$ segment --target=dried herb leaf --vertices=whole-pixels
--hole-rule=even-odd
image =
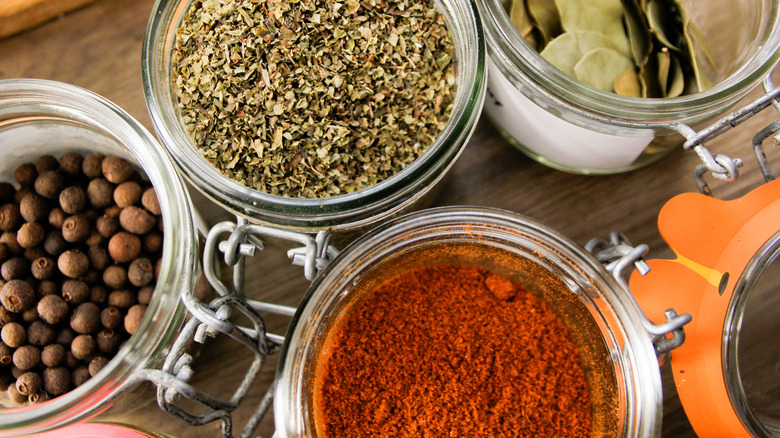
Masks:
[[[646,7],[646,12],[648,21],[650,28],[654,34],[663,45],[669,49],[678,52],[683,52],[683,48],[685,44],[685,39],[683,33],[682,23],[679,17],[678,12],[676,7],[665,0],[647,0]]]
[[[694,42],[695,39],[691,27],[690,15],[684,4],[679,0],[673,0],[677,8],[682,25],[688,60],[693,71],[694,76],[697,88],[699,92],[712,87],[712,83],[706,74],[702,69],[698,60],[696,46]]]
[[[616,49],[622,53],[629,54],[629,43],[623,25],[623,17],[624,13],[621,0],[555,0],[561,19],[563,29],[568,32],[579,30],[587,30],[599,32],[607,35]]]
[[[567,32],[559,36],[549,43],[545,49],[541,52],[541,56],[561,71],[575,77],[574,69],[575,65],[580,61],[585,54],[597,48],[614,48],[609,38],[605,35],[597,32],[581,30],[579,31]]]
[[[631,60],[616,50],[605,48],[596,48],[586,53],[579,62],[575,65],[574,70],[576,78],[580,81],[605,91],[614,91],[614,84],[618,77],[624,72],[629,69],[633,69],[634,66]]]
[[[510,20],[521,35],[525,38],[531,33],[534,27],[533,21],[526,6],[525,0],[515,0],[511,2],[510,15]]]
[[[630,45],[630,51],[632,59],[637,67],[643,66],[647,61],[648,57],[652,50],[650,29],[647,23],[644,13],[640,7],[636,0],[622,0],[625,12],[625,25]]]
[[[685,79],[681,65],[678,57],[677,57],[672,54],[670,57],[670,64],[668,72],[668,78],[666,86],[666,92],[665,97],[669,98],[678,97],[683,93],[685,85]]]
[[[562,33],[561,19],[554,2],[547,0],[526,0],[529,14],[537,27],[544,38],[544,43],[547,44],[554,38]]]
[[[640,80],[633,67],[619,75],[614,84],[614,89],[615,93],[626,96],[637,97],[641,97],[642,95]]]

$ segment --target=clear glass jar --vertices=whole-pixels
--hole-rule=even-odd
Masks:
[[[277,434],[281,437],[317,437],[313,421],[314,374],[319,360],[323,358],[327,335],[363,296],[385,281],[406,270],[437,264],[463,264],[484,268],[508,277],[542,297],[561,318],[578,346],[591,389],[594,415],[593,436],[649,437],[661,434],[662,396],[660,373],[650,337],[642,328],[639,311],[625,291],[593,257],[574,242],[534,220],[512,213],[485,208],[453,207],[421,211],[383,225],[357,240],[321,273],[303,299],[288,331],[278,367],[274,405]]]
[[[59,156],[70,151],[88,154],[97,152],[121,156],[139,165],[148,176],[158,195],[164,224],[164,239],[161,269],[152,300],[137,331],[102,371],[79,387],[61,396],[40,404],[0,410],[0,436],[19,436],[56,428],[95,415],[124,390],[135,373],[145,368],[157,366],[176,336],[185,314],[179,293],[186,287],[190,287],[195,272],[197,244],[189,196],[172,163],[149,132],[117,106],[92,92],[67,84],[42,80],[16,79],[0,81],[0,181],[13,181],[14,168],[25,162],[31,162],[44,153]]]
[[[184,175],[202,192],[229,210],[254,222],[276,225],[287,229],[306,232],[329,228],[336,231],[364,229],[375,223],[415,207],[443,176],[459,155],[473,131],[481,111],[485,90],[485,49],[482,29],[474,4],[466,0],[438,0],[436,5],[445,17],[454,44],[457,88],[452,114],[444,130],[426,152],[405,169],[392,177],[375,185],[354,193],[319,199],[291,198],[271,195],[242,185],[223,175],[201,156],[181,119],[173,86],[171,69],[172,49],[177,28],[194,0],[159,0],[153,10],[144,42],[142,68],[146,101],[154,124],[162,143],[172,156]]]
[[[552,167],[570,172],[586,174],[605,174],[626,171],[649,164],[683,143],[683,136],[670,129],[674,123],[683,123],[695,128],[720,115],[746,95],[772,68],[780,57],[780,9],[776,0],[685,0],[694,22],[700,27],[718,68],[713,72],[716,86],[702,92],[670,99],[657,99],[626,97],[602,91],[586,85],[563,73],[545,60],[526,42],[510,21],[502,0],[476,0],[484,24],[489,53],[488,70],[488,98],[485,103],[486,113],[509,142],[535,160]]]

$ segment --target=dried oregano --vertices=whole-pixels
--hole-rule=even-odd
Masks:
[[[444,19],[431,0],[418,1],[400,0],[332,1],[310,0],[208,0],[194,3],[178,29],[173,52],[173,79],[182,118],[202,155],[221,172],[244,185],[275,195],[314,198],[349,193],[377,183],[404,169],[430,146],[445,126],[451,112],[455,88],[452,42]]]

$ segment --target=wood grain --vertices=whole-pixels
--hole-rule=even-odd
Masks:
[[[672,254],[657,231],[656,218],[661,206],[675,194],[696,190],[691,174],[699,161],[695,154],[676,150],[657,163],[630,173],[599,177],[579,176],[552,170],[529,159],[509,145],[483,117],[464,152],[445,179],[433,206],[470,204],[501,208],[527,215],[545,223],[583,245],[591,237],[604,236],[612,229],[621,229],[634,243],[648,243],[653,257],[668,257]],[[11,38],[0,40],[0,79],[19,77],[37,77],[73,83],[99,93],[123,108],[152,131],[142,92],[140,66],[142,39],[154,0],[103,0],[92,5]],[[252,297],[295,306],[307,287],[301,269],[290,265],[282,248],[271,247],[250,262],[246,287]],[[112,408],[97,419],[129,423],[177,437],[219,437],[219,424],[213,423],[196,429],[168,416],[157,409],[151,385],[142,385],[118,399]],[[753,134],[775,118],[776,114],[766,111],[707,145],[715,152],[746,159],[737,183],[709,180],[716,196],[722,199],[732,199],[761,184],[761,177],[751,153],[750,142]],[[207,344],[194,364],[196,374],[193,383],[200,388],[223,396],[236,385],[246,368],[248,357],[239,345],[220,339]],[[664,381],[664,413],[662,431],[664,437],[695,437],[677,398],[667,364],[660,368]],[[271,382],[276,361],[274,357],[242,407],[236,412],[236,427],[242,427],[261,396],[263,387]],[[193,190],[194,203],[211,224],[230,217]],[[273,433],[273,425],[269,415],[257,432],[266,438]],[[281,319],[268,322],[273,331],[282,333],[288,321]],[[769,161],[778,160],[778,150],[769,149]],[[760,95],[757,89],[750,97]]]
[[[93,2],[97,0],[4,0],[0,5],[0,38],[9,36],[40,24],[57,16],[64,13],[78,8]]]

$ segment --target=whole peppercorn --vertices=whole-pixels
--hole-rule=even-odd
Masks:
[[[20,213],[24,220],[28,222],[42,222],[48,219],[50,212],[50,208],[46,199],[34,192],[28,192],[22,199],[19,206]]]
[[[41,298],[37,305],[38,314],[43,321],[53,325],[58,324],[66,320],[69,310],[69,305],[64,299],[57,295],[51,294],[52,295],[47,295]]]
[[[27,222],[21,226],[17,233],[17,241],[22,248],[32,248],[42,243],[45,237],[45,231],[43,227],[36,222]]]
[[[154,231],[150,232],[143,236],[142,245],[143,250],[148,253],[153,254],[157,253],[161,250],[163,242],[163,237],[161,233]]]
[[[0,182],[0,203],[10,202],[14,200],[14,195],[15,197],[16,190],[12,184],[7,182]]]
[[[11,364],[12,362],[13,349],[3,342],[0,342],[0,366],[6,366]]]
[[[64,173],[71,176],[75,176],[79,175],[82,171],[82,166],[84,159],[82,155],[74,152],[70,152],[65,154],[60,158],[59,163],[60,170]]]
[[[66,280],[62,285],[62,296],[64,300],[74,306],[80,305],[89,299],[89,287],[84,281],[78,280]]]
[[[57,229],[61,229],[63,225],[65,220],[68,216],[61,208],[55,207],[49,212],[48,221],[53,227]]]
[[[101,305],[106,304],[107,302],[109,291],[104,287],[99,285],[95,285],[90,287],[90,296],[89,300],[94,303]]]
[[[27,340],[26,331],[22,325],[16,322],[12,322],[3,326],[3,327],[0,331],[0,339],[8,346],[12,348],[18,348],[25,344]]]
[[[68,242],[74,243],[75,242],[81,242],[87,239],[92,232],[89,220],[84,215],[75,215],[67,218],[64,222],[62,228],[62,234],[64,239]]]
[[[71,328],[76,332],[82,334],[88,334],[96,331],[100,325],[100,314],[101,312],[97,305],[91,302],[86,302],[79,305],[72,313],[70,323]]]
[[[59,230],[50,230],[47,234],[45,239],[43,243],[43,247],[45,251],[49,254],[53,256],[58,256],[67,249],[68,245],[62,234]]]
[[[32,186],[38,176],[38,173],[36,169],[34,164],[30,163],[26,163],[21,165],[15,170],[14,174],[14,178],[21,186],[26,187]]]
[[[83,187],[75,185],[66,188],[61,191],[59,195],[59,203],[61,208],[65,213],[72,214],[76,214],[82,211],[87,205],[87,194]]]
[[[110,328],[106,328],[98,333],[96,337],[96,344],[99,351],[104,354],[111,354],[117,351],[122,340],[120,333]]]
[[[30,285],[26,281],[16,279],[8,281],[8,282],[0,288],[0,301],[7,310],[17,313],[21,312],[35,305],[36,294]]]
[[[92,267],[98,270],[103,270],[107,268],[111,262],[111,259],[107,252],[104,248],[97,246],[91,246],[88,251],[88,256],[90,263]]]
[[[126,283],[128,279],[128,272],[123,266],[119,265],[113,265],[106,268],[103,273],[103,281],[105,285],[112,289],[119,289],[123,287]]]
[[[4,326],[9,323],[18,321],[18,314],[11,312],[4,308],[5,307],[0,306],[0,330]]]
[[[109,238],[118,232],[120,228],[119,219],[117,216],[110,216],[105,214],[96,219],[96,228],[99,234],[105,238]]]
[[[150,187],[145,190],[142,196],[142,204],[146,210],[153,214],[157,216],[161,216],[161,210],[158,198],[154,189]]]
[[[154,292],[154,286],[145,286],[139,289],[137,296],[137,300],[139,304],[148,305],[151,301],[152,296]]]
[[[103,154],[97,153],[95,154],[89,155],[84,158],[82,166],[82,171],[87,177],[92,179],[102,176],[102,162],[105,157]]]
[[[47,171],[54,170],[59,167],[59,162],[54,156],[50,155],[40,155],[35,161],[35,167],[38,173],[41,174]]]
[[[148,307],[144,305],[136,304],[129,309],[126,316],[125,315],[124,324],[125,329],[130,335],[134,334],[141,322],[147,308]]]
[[[90,357],[91,357],[95,350],[95,343],[94,338],[90,335],[84,334],[76,336],[71,344],[71,351],[74,357],[79,360],[85,360]]]
[[[64,346],[69,350],[71,344],[76,335],[72,329],[68,327],[64,327],[59,333],[55,341],[56,343]]]
[[[109,181],[115,184],[119,184],[129,179],[133,174],[133,169],[131,164],[122,158],[114,156],[109,156],[104,159],[102,163],[102,172],[104,177]]]
[[[56,269],[56,265],[53,260],[47,257],[41,257],[34,260],[31,267],[32,276],[39,280],[45,280],[50,278],[54,274]]]
[[[91,205],[96,208],[104,208],[112,204],[114,187],[109,181],[100,178],[98,179],[94,179],[90,181],[87,187],[87,195]]]
[[[137,203],[141,199],[142,193],[142,189],[140,185],[134,181],[127,181],[118,185],[114,191],[113,196],[116,205],[123,208]]]
[[[31,369],[40,363],[40,351],[37,347],[30,345],[25,345],[15,349],[13,356],[13,364],[21,370],[25,371]]]
[[[24,403],[28,400],[26,396],[19,393],[15,385],[10,385],[7,390],[7,394],[10,400],[17,405],[20,405]]]
[[[142,287],[147,285],[153,281],[154,277],[154,267],[151,261],[147,258],[142,258],[135,259],[128,267],[127,277],[131,284],[138,287]]]
[[[51,170],[41,173],[35,181],[34,188],[37,193],[47,199],[57,199],[61,191],[65,188],[66,182],[64,177],[58,170]]]
[[[77,250],[70,250],[60,254],[58,261],[58,267],[61,272],[68,277],[73,278],[77,278],[86,274],[89,268],[89,261],[87,256],[83,253]]]
[[[28,343],[35,346],[41,347],[53,343],[55,340],[58,332],[50,325],[40,320],[38,320],[31,323],[27,330]]]
[[[94,356],[90,361],[88,368],[91,377],[93,377],[108,364],[109,360],[104,357],[100,356]]]
[[[59,285],[55,282],[50,280],[43,280],[39,285],[37,289],[37,295],[40,297],[44,297],[48,295],[56,294],[60,294],[60,289]]]
[[[63,345],[54,343],[56,344],[51,344],[44,347],[41,356],[41,361],[45,366],[50,367],[55,367],[61,365],[64,361],[66,353],[66,349]]]
[[[5,231],[9,231],[16,230],[21,225],[23,218],[18,206],[12,203],[8,203],[0,206],[0,230]]]
[[[15,231],[8,231],[0,235],[0,243],[6,247],[8,253],[12,255],[23,255],[24,249],[18,243]]]
[[[109,239],[108,250],[110,255],[116,262],[123,263],[132,261],[139,256],[141,249],[141,243],[139,237],[125,231],[120,231]]]
[[[52,396],[58,396],[68,392],[71,388],[71,374],[66,367],[48,367],[43,372],[43,386],[45,391]]]
[[[73,370],[72,375],[72,381],[73,387],[78,387],[85,383],[91,377],[88,370],[88,366],[79,366]]]
[[[14,257],[4,262],[0,267],[0,273],[4,280],[8,281],[16,279],[21,279],[27,277],[30,268],[27,260],[23,257]]]
[[[108,302],[109,306],[115,307],[121,309],[127,309],[133,305],[136,304],[137,300],[136,294],[126,289],[120,290],[115,290],[110,293],[108,298]]]
[[[42,381],[41,377],[38,373],[32,372],[26,372],[19,377],[16,382],[16,386],[17,390],[20,394],[26,395],[35,394],[40,390],[42,385]]]
[[[123,322],[124,317],[119,309],[112,306],[110,306],[103,309],[100,314],[100,319],[101,323],[105,328],[110,329],[115,329],[119,327]]]
[[[141,235],[145,234],[153,229],[156,223],[156,218],[144,209],[134,206],[128,206],[121,211],[119,218],[120,225],[126,230],[134,234]]]

